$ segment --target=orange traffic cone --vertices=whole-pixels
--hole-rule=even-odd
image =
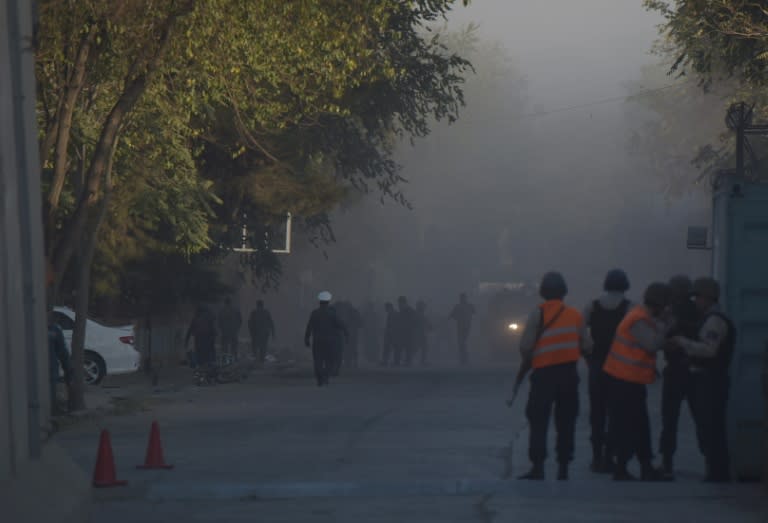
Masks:
[[[117,480],[116,475],[115,466],[109,431],[103,429],[100,436],[100,441],[97,456],[93,479],[93,486],[101,488],[105,487],[122,486],[127,485],[128,481]]]
[[[162,447],[160,437],[159,429],[157,421],[153,421],[151,428],[144,466],[138,464],[137,469],[171,469],[175,466],[171,465],[165,464],[164,460]]]

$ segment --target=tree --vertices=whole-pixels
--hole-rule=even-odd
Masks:
[[[396,136],[424,136],[431,118],[454,120],[462,103],[461,74],[468,64],[456,55],[447,54],[436,39],[424,38],[424,26],[446,14],[455,0],[278,2],[236,0],[182,1],[48,0],[41,3],[37,42],[37,70],[39,85],[40,148],[46,182],[46,250],[54,268],[54,288],[58,290],[68,272],[74,281],[77,319],[72,350],[76,375],[73,408],[83,407],[81,362],[92,265],[103,223],[132,235],[137,252],[149,246],[192,254],[219,243],[212,233],[231,234],[245,216],[267,216],[275,201],[264,206],[264,182],[291,180],[295,187],[313,188],[324,177],[361,187],[370,182],[391,197],[399,198],[397,166],[390,158]],[[202,175],[217,168],[205,159],[211,147],[220,147],[234,157],[245,156],[242,181],[226,175],[210,184]],[[235,197],[213,209],[216,189]],[[333,183],[324,182],[329,197],[339,194]],[[331,197],[315,206],[328,208]],[[295,206],[290,196],[283,206]]]
[[[660,27],[661,38],[656,47],[656,53],[664,59],[670,73],[680,77],[679,84],[671,89],[639,96],[634,99],[654,111],[659,118],[646,124],[642,130],[634,135],[631,148],[656,162],[655,168],[666,171],[669,189],[678,194],[693,180],[701,180],[723,168],[733,165],[735,139],[732,133],[725,130],[722,122],[727,109],[732,103],[745,100],[754,105],[756,119],[768,119],[768,8],[760,2],[744,0],[703,0],[685,1],[645,0],[645,6],[662,14],[666,20]],[[694,82],[685,80],[689,76],[704,90],[696,92]]]
[[[768,6],[763,2],[752,0],[644,0],[646,8],[660,12],[666,20],[660,29],[668,45],[668,52],[676,57],[671,70],[683,73],[688,70],[700,75],[702,84],[706,86],[723,74],[755,86],[765,86],[768,81]]]
[[[113,171],[120,138],[129,122],[129,118],[148,88],[151,78],[161,66],[169,48],[173,31],[180,18],[192,11],[195,2],[61,2],[49,1],[40,4],[40,23],[37,29],[37,71],[40,88],[41,158],[47,176],[46,215],[46,251],[54,269],[54,298],[73,257],[77,258],[75,277],[78,291],[75,302],[76,319],[72,345],[72,357],[75,374],[71,389],[70,406],[74,409],[84,408],[82,362],[91,268],[99,229],[108,209],[114,182]],[[71,212],[63,219],[63,196],[67,184],[76,189],[71,192]],[[73,149],[81,153],[79,165],[73,166]]]
[[[668,65],[660,64],[643,67],[639,80],[629,86],[631,94],[628,100],[627,115],[635,123],[627,145],[628,152],[640,160],[650,174],[657,178],[665,194],[669,197],[680,197],[690,192],[694,184],[701,179],[703,165],[699,165],[694,161],[700,157],[703,147],[719,145],[723,138],[723,115],[729,94],[724,86],[714,86],[707,92],[702,91],[695,83],[686,79],[677,79],[671,83],[667,74]]]

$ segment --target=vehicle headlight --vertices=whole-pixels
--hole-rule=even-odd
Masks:
[[[519,324],[515,323],[511,323],[508,325],[508,329],[514,331],[518,330],[519,328]]]

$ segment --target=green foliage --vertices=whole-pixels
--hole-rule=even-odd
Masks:
[[[652,172],[664,177],[667,190],[675,196],[689,190],[692,182],[707,180],[709,175],[734,165],[735,135],[724,127],[724,117],[730,104],[745,100],[754,105],[756,121],[768,121],[768,7],[763,3],[745,0],[645,0],[645,6],[662,14],[666,20],[660,27],[661,40],[657,43],[656,52],[666,60],[664,67],[681,78],[673,88],[636,97],[636,101],[655,113],[656,117],[635,133],[630,144],[630,150],[645,157]],[[644,72],[643,84],[661,85],[668,82],[661,79],[660,71],[647,68]]]
[[[426,135],[433,120],[454,121],[463,102],[462,75],[470,64],[446,49],[427,27],[446,15],[456,0],[342,0],[279,2],[243,0],[139,0],[45,0],[40,3],[37,56],[41,148],[49,213],[53,218],[48,240],[52,252],[68,240],[71,229],[84,226],[76,218],[93,203],[106,200],[108,207],[98,240],[95,274],[96,294],[119,292],[128,266],[152,270],[153,264],[142,262],[166,255],[192,260],[195,254],[229,245],[244,221],[257,235],[289,210],[309,227],[325,227],[322,217],[353,190],[372,187],[404,203],[397,166],[390,156],[397,141]],[[262,281],[280,273],[278,265],[267,252],[250,260],[254,275]],[[114,145],[111,170],[105,171],[98,153]],[[66,136],[64,157],[56,153],[61,136]],[[74,107],[69,128],[64,117],[67,107]],[[114,128],[114,143],[107,138]]]
[[[722,72],[754,86],[765,86],[768,81],[768,15],[768,6],[763,2],[752,0],[645,0],[644,4],[648,9],[660,12],[666,18],[661,30],[668,46],[668,52],[676,57],[672,69],[682,73],[688,70],[700,75],[703,84],[708,87]]]

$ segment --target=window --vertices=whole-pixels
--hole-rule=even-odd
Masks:
[[[54,310],[54,317],[59,326],[65,331],[74,329],[74,320],[65,314]]]

